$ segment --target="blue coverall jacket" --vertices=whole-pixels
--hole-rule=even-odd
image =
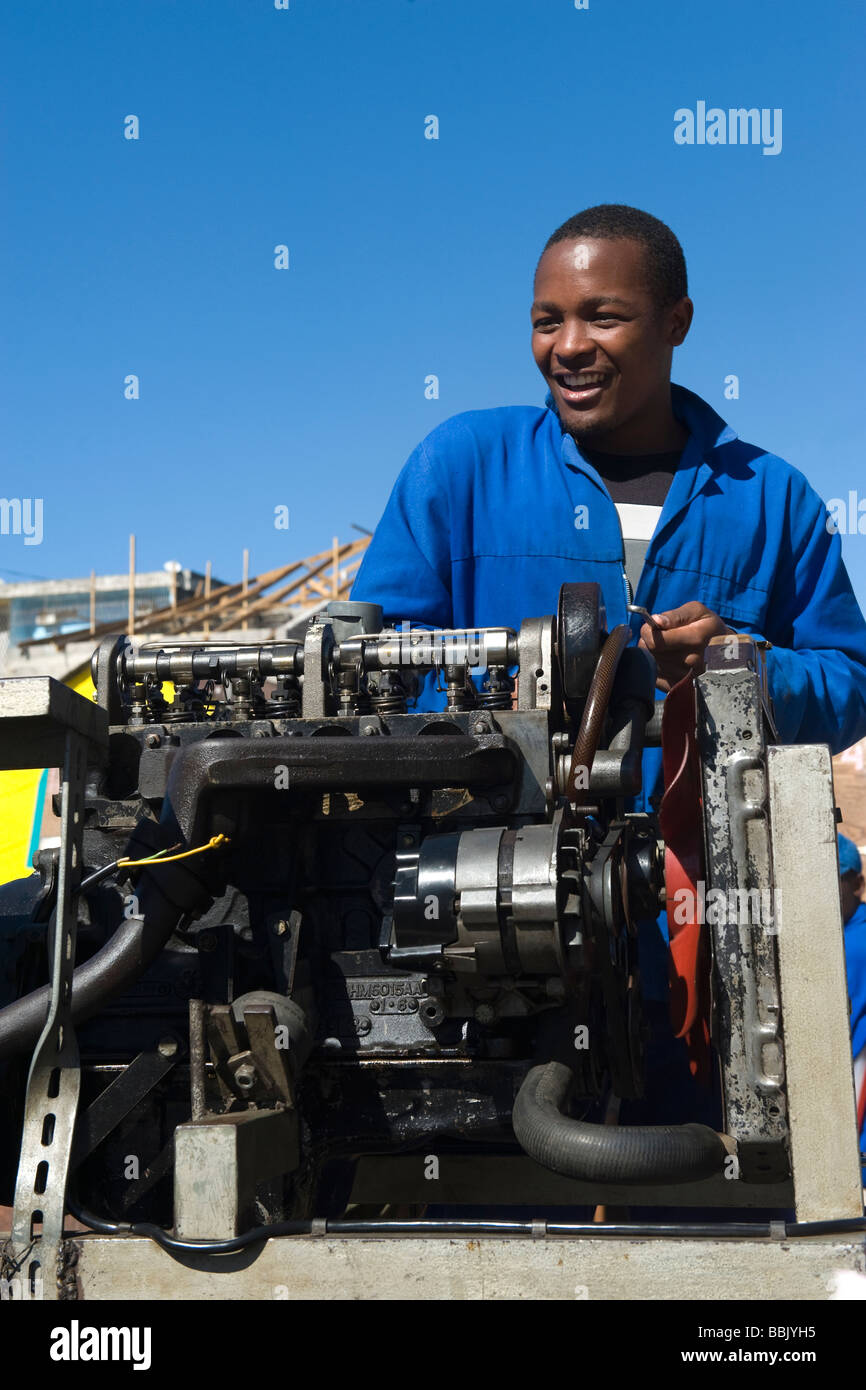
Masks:
[[[549,394],[544,408],[516,406],[461,413],[439,424],[412,453],[397,481],[353,586],[353,598],[382,604],[386,622],[445,627],[519,625],[524,618],[554,613],[562,582],[596,580],[602,585],[609,629],[627,620],[622,537],[616,510],[600,476],[561,428]],[[654,613],[666,610],[699,599],[733,628],[772,642],[767,672],[781,742],[826,742],[836,753],[866,735],[866,628],[842,561],[839,536],[827,528],[828,510],[801,473],[781,459],[741,440],[707,403],[688,390],[672,384],[672,407],[691,433],[649,547],[634,601]]]
[[[860,902],[844,925],[844,934],[848,991],[851,1008],[852,1053],[855,1060],[866,1046],[866,903]],[[860,1146],[862,1154],[866,1154],[866,1119],[860,1131]],[[866,1183],[866,1163],[862,1172]]]

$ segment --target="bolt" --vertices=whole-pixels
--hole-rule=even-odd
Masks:
[[[364,735],[374,735],[378,732],[375,727],[370,725],[366,725],[362,727],[361,733]]]
[[[160,746],[161,742],[161,738],[159,734],[153,733],[149,733],[146,737],[145,742],[147,747],[152,748],[156,748]]]
[[[491,804],[494,810],[499,811],[503,811],[508,808],[509,799],[505,794],[497,793],[491,799]]]
[[[197,943],[200,950],[204,952],[211,952],[215,950],[217,946],[217,938],[215,933],[209,930],[198,933]]]
[[[415,842],[415,837],[412,835],[407,833],[402,836],[402,844],[406,847],[411,847]]]
[[[486,722],[478,720],[473,726],[473,732],[477,735],[482,735],[488,732]]]
[[[160,1056],[167,1059],[176,1055],[178,1050],[178,1045],[176,1040],[171,1037],[163,1037],[158,1044],[158,1052]]]
[[[487,1003],[479,1003],[475,1008],[474,1015],[479,1024],[486,1025],[493,1023],[496,1017],[495,1010],[491,1004]]]
[[[281,936],[285,934],[288,930],[288,923],[284,920],[280,919],[274,925],[274,931],[276,935]]]
[[[372,1022],[370,1018],[366,1017],[360,1017],[355,1019],[355,1030],[360,1035],[365,1035],[371,1032],[372,1026]]]
[[[255,1069],[250,1063],[244,1063],[237,1067],[234,1073],[234,1079],[235,1083],[241,1090],[246,1091],[250,1090],[255,1084],[257,1080],[257,1074]]]

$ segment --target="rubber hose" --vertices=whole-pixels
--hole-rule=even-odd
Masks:
[[[515,1136],[526,1153],[540,1165],[575,1180],[620,1184],[692,1182],[721,1172],[728,1152],[720,1136],[707,1126],[697,1124],[649,1126],[624,1126],[593,1124],[569,1118],[561,1112],[573,1078],[570,1069],[563,1063],[552,1061],[529,1070],[515,1101],[512,1120]]]
[[[143,870],[136,892],[139,902],[139,915],[124,919],[104,946],[74,972],[70,1006],[74,1025],[78,1024],[96,1012],[112,998],[122,993],[145,972],[163,949],[183,914],[193,906],[203,907],[211,901],[199,880],[187,869],[179,874],[180,865],[167,865],[159,871],[163,878],[157,880],[155,872]],[[46,1020],[50,999],[50,985],[45,985],[0,1010],[0,1060],[34,1048]],[[169,874],[174,896],[170,899],[164,891]]]
[[[567,779],[566,794],[570,801],[579,803],[588,796],[588,788],[575,789],[575,783],[581,768],[587,768],[587,784],[589,783],[593,760],[598,747],[619,661],[632,635],[628,625],[619,625],[611,632],[604,644],[594,673],[584,708]]]

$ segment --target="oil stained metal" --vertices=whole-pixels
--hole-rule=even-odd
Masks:
[[[720,1056],[725,1102],[725,1130],[737,1139],[740,1178],[752,1182],[772,1182],[788,1175],[786,1103],[780,1013],[780,988],[776,946],[775,897],[771,868],[767,781],[767,728],[758,653],[753,642],[740,637],[737,643],[710,648],[707,670],[697,679],[698,745],[702,761],[707,882],[707,922],[713,945],[714,967],[713,986],[718,1002],[718,1037],[714,1040]]]

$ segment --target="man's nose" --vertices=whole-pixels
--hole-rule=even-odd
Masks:
[[[555,354],[564,364],[579,356],[594,352],[595,344],[587,323],[578,319],[571,319],[564,323],[557,337]]]

